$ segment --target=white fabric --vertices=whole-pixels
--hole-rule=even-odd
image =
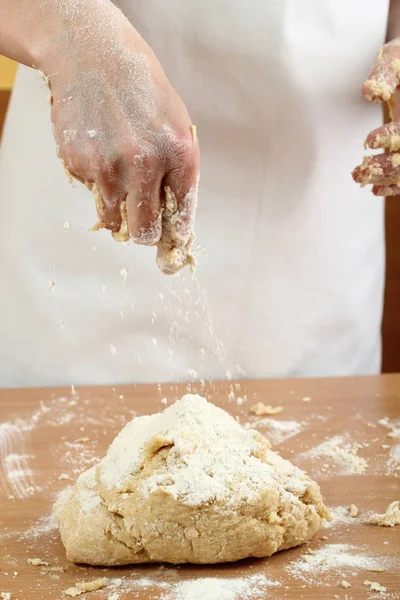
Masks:
[[[383,202],[353,183],[349,172],[361,159],[365,134],[380,123],[381,111],[361,99],[360,85],[385,35],[388,5],[386,1],[368,0],[220,0],[126,0],[122,4],[128,17],[154,49],[172,82],[185,101],[198,130],[202,152],[202,172],[196,233],[199,244],[207,250],[200,255],[197,284],[187,272],[171,279],[156,269],[154,249],[118,245],[107,232],[88,232],[95,219],[94,198],[81,184],[68,185],[55,153],[45,88],[36,72],[20,69],[1,148],[0,173],[0,385],[7,386],[163,381],[189,378],[191,368],[202,378],[233,376],[265,377],[337,375],[378,372],[380,365],[380,337],[384,260]],[[129,271],[125,284],[120,276],[121,267]],[[65,232],[64,221],[71,221],[71,231]],[[48,281],[55,281],[54,289],[48,290]]]

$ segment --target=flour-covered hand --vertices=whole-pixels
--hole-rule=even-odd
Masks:
[[[109,228],[118,241],[126,240],[130,237],[138,244],[153,245],[163,241],[162,253],[172,252],[179,245],[178,259],[163,270],[173,273],[190,261],[190,248],[196,203],[199,166],[199,149],[195,131],[185,106],[171,85],[152,51],[120,11],[110,2],[70,0],[67,9],[61,7],[58,14],[63,47],[68,49],[44,65],[45,76],[51,91],[52,119],[58,154],[68,173],[88,186],[95,194],[99,221],[96,228]],[[164,238],[166,190],[172,190],[175,202],[172,218],[175,222],[173,239],[168,232],[168,244]],[[164,261],[157,261],[162,269]]]

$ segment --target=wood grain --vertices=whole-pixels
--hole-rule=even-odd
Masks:
[[[276,440],[277,429],[262,424],[258,418],[250,417],[249,408],[255,401],[284,406],[283,412],[272,418],[282,423],[295,422],[300,427],[292,436],[274,445],[277,451],[303,468],[319,481],[329,507],[346,507],[352,503],[358,506],[362,518],[346,522],[334,521],[331,527],[321,530],[307,546],[280,553],[270,558],[208,568],[190,567],[161,569],[157,566],[103,570],[68,564],[60,541],[48,518],[55,495],[69,483],[58,478],[65,473],[74,481],[78,474],[104,454],[110,441],[132,415],[155,412],[163,408],[162,397],[169,402],[187,391],[187,386],[136,386],[81,388],[74,395],[70,389],[24,390],[0,390],[0,417],[3,422],[0,477],[0,592],[13,592],[13,600],[61,599],[63,591],[77,580],[90,580],[105,576],[113,580],[124,578],[120,587],[84,594],[87,599],[106,599],[118,590],[121,599],[134,598],[142,600],[174,598],[174,593],[160,590],[160,583],[206,577],[246,577],[260,573],[279,583],[279,587],[266,589],[262,598],[297,599],[314,597],[331,600],[336,593],[342,598],[365,599],[371,597],[362,581],[371,580],[386,586],[391,598],[400,598],[400,528],[373,527],[362,523],[367,511],[383,512],[391,501],[400,498],[400,472],[387,462],[395,447],[400,448],[400,441],[387,436],[389,429],[377,421],[385,417],[400,424],[400,375],[361,378],[264,381],[245,381],[235,385],[228,382],[209,384],[201,392],[245,423],[250,419],[261,432]],[[361,557],[369,556],[373,564],[384,565],[384,572],[371,572],[359,567],[316,567],[311,576],[294,570],[303,562],[307,548],[329,550],[336,542],[351,547],[351,553]],[[365,474],[343,474],[342,465],[329,458],[311,459],[302,453],[334,436],[351,439],[360,444],[359,454],[369,462]],[[46,568],[27,565],[27,558],[39,557],[54,567],[65,567],[65,572],[46,572]],[[18,458],[24,454],[29,476],[18,477]],[[142,589],[137,585],[149,577],[155,585]],[[351,590],[342,589],[340,582],[345,579],[351,583]]]

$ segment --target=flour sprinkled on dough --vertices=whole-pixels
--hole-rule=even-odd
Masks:
[[[127,424],[111,445],[102,461],[79,477],[75,486],[61,495],[55,507],[55,512],[68,558],[73,561],[98,565],[130,564],[139,562],[212,563],[235,561],[242,558],[268,556],[274,552],[306,542],[321,527],[321,521],[327,514],[318,486],[299,469],[270,450],[270,444],[257,431],[244,429],[227,413],[199,396],[188,394],[161,413],[136,418]]]

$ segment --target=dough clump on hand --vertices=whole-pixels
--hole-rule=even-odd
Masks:
[[[194,225],[194,215],[197,204],[198,182],[190,190],[182,202],[179,209],[175,195],[167,185],[165,188],[165,195],[166,201],[162,216],[162,235],[160,240],[157,245],[157,265],[164,274],[174,274],[187,266],[194,272],[196,266],[196,262],[192,252],[192,247],[195,236],[193,231]]]
[[[80,475],[74,487],[62,492],[55,506],[55,513],[68,559],[74,562],[107,566],[149,562],[188,563],[215,563],[235,561],[249,557],[266,557],[278,551],[302,544],[311,538],[321,526],[322,518],[328,516],[318,485],[299,469],[270,450],[269,442],[259,432],[244,429],[226,412],[196,395],[187,395],[160,414],[133,418],[113,441],[106,455],[97,465]]]

